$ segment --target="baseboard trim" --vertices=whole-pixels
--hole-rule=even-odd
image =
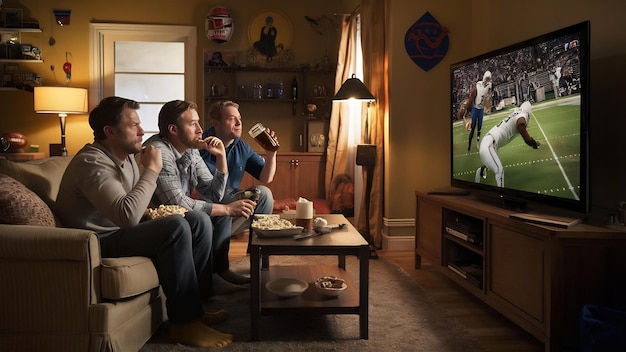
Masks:
[[[400,251],[413,250],[415,247],[415,219],[397,219],[383,218],[382,248],[385,250],[394,251]]]
[[[415,240],[414,236],[389,236],[384,233],[383,238],[382,249],[389,251],[403,251],[410,250],[415,248]]]

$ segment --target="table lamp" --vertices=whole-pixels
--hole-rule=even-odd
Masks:
[[[62,86],[47,86],[45,87],[34,87],[34,109],[36,113],[58,114],[60,122],[61,134],[61,156],[68,156],[65,139],[65,125],[67,114],[84,114],[88,112],[88,98],[87,89]]]
[[[369,126],[369,109],[371,104],[375,99],[369,90],[362,81],[357,78],[353,73],[351,78],[347,79],[340,88],[333,99],[334,101],[349,100],[353,99],[358,100],[367,101],[367,106],[364,136],[364,140],[365,144],[361,144],[357,145],[356,160],[356,164],[366,168],[366,183],[365,206],[366,225],[365,232],[365,238],[370,245],[370,258],[379,258],[373,248],[374,243],[371,237],[369,220],[370,200],[370,196],[372,185],[372,175],[376,157],[376,145],[370,143]]]

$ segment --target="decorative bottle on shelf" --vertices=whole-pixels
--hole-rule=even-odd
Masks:
[[[284,93],[284,85],[282,79],[279,79],[276,91],[276,98],[279,99],[283,99]]]
[[[268,99],[273,99],[274,97],[274,92],[273,85],[272,83],[268,81],[266,84],[266,93],[265,97]]]
[[[295,75],[293,77],[291,85],[291,96],[293,100],[297,100],[298,94],[298,83]]]

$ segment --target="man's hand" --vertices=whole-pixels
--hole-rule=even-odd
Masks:
[[[534,149],[538,149],[540,145],[540,143],[533,138],[531,137],[527,142],[526,140],[526,144],[530,146]]]
[[[148,145],[142,149],[141,153],[140,158],[141,163],[144,168],[152,170],[158,174],[161,170],[163,166],[162,156],[161,154],[161,150],[151,145]]]
[[[228,210],[228,215],[232,217],[243,217],[246,219],[250,217],[254,212],[256,204],[254,201],[247,199],[241,199],[225,205]]]
[[[198,149],[205,149],[211,154],[216,156],[220,156],[225,155],[225,148],[223,143],[218,137],[212,136],[211,136],[199,141],[199,145]]]

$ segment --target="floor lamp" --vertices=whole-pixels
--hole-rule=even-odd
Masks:
[[[67,114],[84,114],[88,112],[88,98],[87,89],[81,88],[76,88],[64,86],[48,86],[44,87],[34,87],[34,109],[36,113],[41,113],[58,114],[61,131],[61,150],[57,152],[50,151],[50,156],[68,156],[65,140],[65,125]]]
[[[371,103],[375,98],[361,80],[359,80],[354,74],[343,83],[333,100],[337,101],[354,99],[355,100],[367,101],[367,107],[364,134],[364,144],[357,145],[356,160],[356,164],[365,168],[366,172],[365,205],[365,214],[366,220],[364,237],[370,245],[370,258],[378,258],[371,235],[370,226],[370,212],[371,192],[376,155],[376,145],[370,144],[369,123],[369,110]]]

